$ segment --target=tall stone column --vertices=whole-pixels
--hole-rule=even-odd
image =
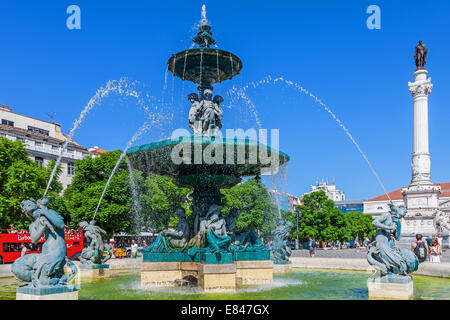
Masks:
[[[412,177],[410,186],[402,190],[403,198],[408,210],[408,214],[401,225],[404,226],[404,233],[412,236],[418,233],[425,235],[430,235],[435,233],[433,225],[433,217],[438,210],[439,205],[438,201],[441,190],[439,186],[435,186],[431,181],[430,174],[431,163],[429,149],[428,122],[428,97],[432,90],[431,78],[427,78],[428,71],[423,67],[417,69],[414,74],[414,82],[409,82],[408,85],[413,98],[413,149],[411,163]]]
[[[408,83],[413,99],[413,112],[414,116],[413,125],[413,149],[411,166],[412,170],[412,178],[411,185],[432,185],[430,177],[430,158],[429,147],[428,124],[428,96],[431,92],[433,86],[431,83],[431,78],[427,78],[428,71],[425,69],[419,69],[414,74],[415,81]]]

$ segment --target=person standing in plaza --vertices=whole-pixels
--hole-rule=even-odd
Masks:
[[[424,242],[421,234],[417,234],[416,236],[416,240],[412,245],[412,250],[417,257],[419,261],[420,262],[424,262],[429,254],[429,248],[425,240]]]
[[[312,238],[310,237],[308,241],[308,247],[310,255],[310,257],[313,257],[315,253],[314,248],[314,244],[315,244]]]
[[[359,241],[359,237],[357,235],[354,240],[354,247],[355,247],[357,252],[359,252],[360,245]]]
[[[114,242],[115,242],[113,238],[111,238],[109,242],[111,250],[111,258],[115,259],[116,258],[115,251],[115,247]]]
[[[22,243],[21,246],[21,257],[25,256],[26,255],[28,250],[26,246],[24,246],[26,245]]]
[[[437,238],[433,238],[432,240],[432,244],[429,251],[431,252],[429,254],[430,262],[435,262],[440,263],[440,257],[442,248],[440,244],[439,243]]]
[[[136,243],[134,239],[131,242],[131,258],[136,258],[137,256],[138,245]]]
[[[439,233],[437,233],[436,236],[436,238],[440,246],[442,247],[442,239],[443,239],[441,234]]]

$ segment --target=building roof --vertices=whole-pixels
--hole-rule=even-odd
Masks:
[[[95,147],[92,147],[88,149],[89,151],[89,152],[93,153],[97,153],[101,154],[109,152],[107,151],[102,149],[97,146],[93,146]]]
[[[267,191],[271,193],[276,193],[288,196],[288,197],[295,198],[299,200],[302,199],[298,197],[290,194],[277,191],[272,189],[268,189]]]
[[[433,184],[436,186],[440,186],[441,188],[441,192],[440,197],[450,197],[450,182],[448,183],[437,183]],[[402,200],[403,198],[401,191],[403,188],[407,188],[405,187],[395,190],[389,193],[388,192],[389,196],[392,200]],[[369,202],[374,201],[387,201],[388,199],[387,194],[382,195],[368,200]]]
[[[363,204],[363,203],[368,200],[361,199],[357,199],[355,200],[351,200],[335,201],[335,204],[336,206],[341,205],[356,205]]]
[[[60,139],[36,132],[6,125],[0,124],[0,130],[2,130],[12,132],[21,133],[26,136],[31,136],[45,140],[52,141],[56,143],[63,143],[66,141]],[[84,147],[73,141],[72,140],[69,144],[70,146],[79,148],[80,149],[87,151],[87,148]]]

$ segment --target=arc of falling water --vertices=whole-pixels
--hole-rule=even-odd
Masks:
[[[220,77],[219,62],[219,50],[216,50],[216,54],[217,70],[217,77],[218,81],[216,81],[220,83]]]
[[[150,122],[148,119],[138,130],[128,142],[126,147],[121,154],[112,171],[110,175],[104,188],[98,203],[94,214],[93,219],[94,220],[99,208],[106,191],[113,176],[121,162],[127,151],[135,141],[135,140],[148,130],[150,127]]]
[[[248,103],[249,103],[247,99],[243,98],[248,87],[251,85],[255,88],[257,88],[261,85],[266,84],[271,82],[274,83],[281,81],[285,83],[289,86],[294,85],[300,92],[308,95],[311,97],[327,111],[339,125],[350,139],[362,156],[368,165],[386,195],[392,204],[392,201],[385,187],[371,163],[366,156],[359,145],[342,122],[331,110],[331,109],[316,96],[304,88],[300,85],[289,80],[284,79],[283,77],[279,77],[272,80],[270,75],[257,82],[252,82],[248,83],[240,89],[237,93],[238,96],[242,98]],[[228,91],[227,94],[235,93],[238,88],[233,88]]]
[[[111,92],[116,91],[127,96],[132,96],[137,97],[138,93],[132,88],[127,83],[125,78],[118,80],[111,80],[107,82],[105,86],[98,89],[96,93],[89,101],[80,114],[78,119],[75,120],[74,124],[61,149],[59,155],[53,168],[45,191],[43,197],[45,197],[50,187],[57,170],[61,162],[63,155],[69,144],[72,140],[76,130],[83,121],[86,116],[92,108],[96,105],[100,103],[101,99],[107,96]]]
[[[202,71],[203,55],[203,51],[204,50],[200,49],[200,79],[199,83],[201,87],[202,81]]]
[[[182,80],[182,86],[181,101],[183,101],[185,89],[185,74],[187,58],[188,51],[186,49],[185,53],[183,69]]]

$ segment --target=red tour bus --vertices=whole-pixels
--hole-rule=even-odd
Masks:
[[[25,244],[28,250],[26,254],[36,253],[40,253],[45,239],[42,236],[37,244],[32,244],[29,233],[0,233],[0,264],[7,263],[11,263],[21,256],[21,244]],[[69,259],[79,252],[81,252],[83,248],[83,230],[73,230],[65,228],[65,240],[67,248],[67,256]]]

